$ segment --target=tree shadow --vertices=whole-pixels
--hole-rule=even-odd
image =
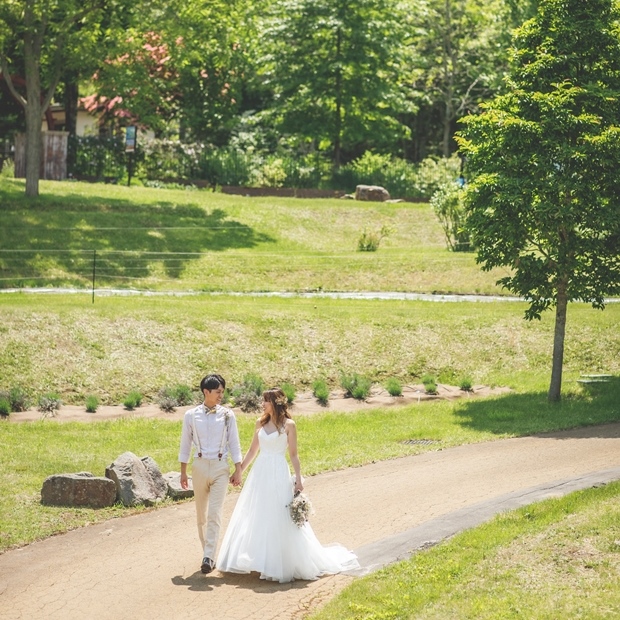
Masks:
[[[592,427],[588,436],[598,436],[596,426],[620,421],[620,411],[618,404],[620,397],[620,377],[612,377],[609,382],[597,384],[591,388],[582,388],[563,396],[562,402],[549,404],[546,392],[519,394],[512,393],[492,398],[463,400],[455,404],[454,412],[459,424],[473,430],[500,435],[515,435],[522,436],[543,433],[548,434],[556,431],[584,427]],[[601,431],[603,436],[608,436],[607,431]]]
[[[79,284],[91,279],[95,254],[99,278],[118,284],[152,275],[154,269],[170,278],[179,278],[190,262],[199,259],[202,253],[251,248],[261,243],[273,243],[273,238],[229,217],[225,210],[217,207],[210,211],[198,203],[182,204],[160,201],[155,204],[145,204],[102,196],[46,196],[30,202],[0,187],[0,275],[8,287],[13,279],[21,280],[22,286],[55,273],[65,283]]]

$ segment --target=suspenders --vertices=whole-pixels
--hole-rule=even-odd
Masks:
[[[225,422],[222,437],[218,454],[218,459],[221,460],[226,446],[230,414],[228,410],[225,411]],[[193,438],[197,448],[197,456],[202,459],[202,450],[199,436],[196,429],[195,410],[192,413],[192,418]],[[202,405],[205,415],[209,415],[206,412],[206,407]]]

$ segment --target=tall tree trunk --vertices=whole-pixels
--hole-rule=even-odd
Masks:
[[[65,129],[69,134],[69,143],[67,151],[67,170],[70,175],[74,173],[76,157],[76,143],[75,139],[77,126],[78,100],[79,95],[78,84],[78,73],[73,71],[65,77],[64,97],[65,119]]]
[[[554,338],[552,366],[551,380],[548,395],[548,402],[559,402],[561,398],[561,393],[563,362],[564,346],[568,301],[566,280],[564,278],[558,285]]]
[[[337,61],[336,76],[336,102],[335,117],[334,140],[334,167],[339,170],[341,163],[341,145],[342,123],[342,73],[340,63],[341,57],[342,35],[341,29],[339,26],[337,30],[336,49],[336,57]]]
[[[24,39],[24,50],[26,89],[26,104],[25,108],[26,124],[26,195],[32,197],[39,196],[39,182],[42,148],[42,136],[41,132],[42,116],[39,57],[35,49],[37,43],[32,33],[26,32]]]

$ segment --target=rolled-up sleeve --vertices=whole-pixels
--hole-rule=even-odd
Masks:
[[[230,418],[230,423],[228,429],[228,445],[233,463],[237,464],[242,462],[243,458],[241,449],[237,423],[235,415],[231,411]]]
[[[187,411],[183,420],[178,460],[182,463],[188,463],[190,459],[192,446],[193,436],[191,421],[191,411]]]

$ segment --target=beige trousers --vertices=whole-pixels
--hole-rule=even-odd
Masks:
[[[192,479],[196,509],[198,533],[203,549],[203,557],[208,557],[214,561],[220,532],[223,505],[227,490],[230,476],[228,460],[194,458],[192,466]]]

